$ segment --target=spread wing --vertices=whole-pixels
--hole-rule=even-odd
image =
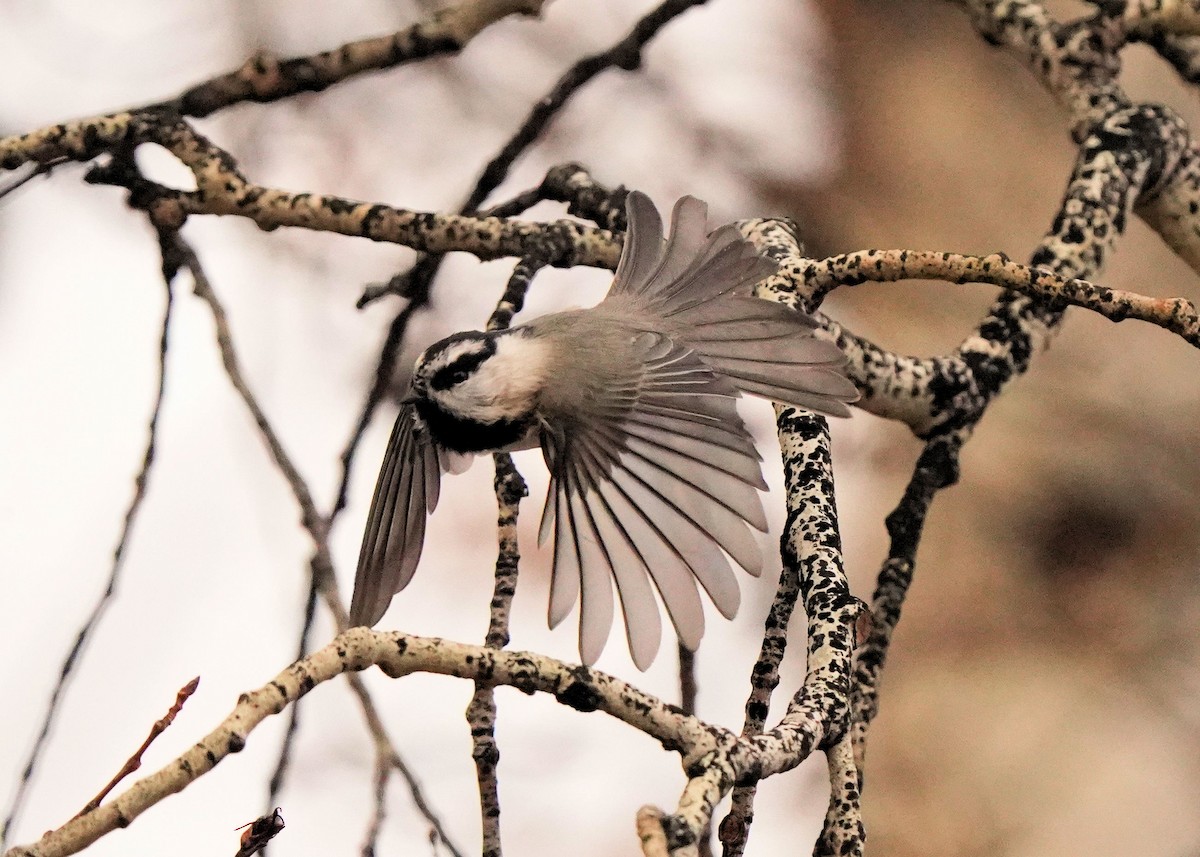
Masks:
[[[441,463],[446,456],[419,423],[412,404],[404,404],[399,412],[388,443],[369,513],[360,554],[350,609],[350,626],[374,625],[384,614],[393,596],[409,583],[420,558],[427,516],[436,506],[439,494],[441,471],[450,467]]]
[[[611,581],[617,584],[630,651],[639,670],[649,667],[661,640],[661,619],[651,584],[658,592],[682,642],[694,650],[704,631],[704,617],[696,583],[700,583],[723,615],[732,619],[741,601],[738,586],[725,552],[753,576],[761,572],[761,551],[748,525],[765,532],[767,525],[757,490],[765,487],[756,450],[735,409],[736,388],[705,365],[692,350],[654,332],[631,334],[638,361],[629,372],[597,393],[588,424],[545,421],[541,440],[551,479],[538,540],[544,541],[553,529],[554,543],[549,623],[555,627],[580,599],[579,651],[585,664],[598,659],[610,631],[614,609]]]

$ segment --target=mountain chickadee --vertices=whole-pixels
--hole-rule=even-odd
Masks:
[[[579,649],[583,663],[594,664],[606,642],[613,619],[612,579],[616,579],[632,661],[644,671],[660,645],[661,621],[652,580],[683,644],[695,650],[705,627],[697,580],[723,616],[733,618],[739,606],[740,590],[725,553],[753,577],[761,573],[762,555],[749,527],[765,532],[768,527],[758,492],[766,489],[756,449],[734,406],[739,391],[821,413],[845,417],[858,392],[841,371],[846,358],[834,344],[813,338],[813,317],[751,295],[752,286],[778,270],[729,224],[707,235],[707,204],[685,196],[675,205],[670,236],[664,246],[661,217],[648,197],[636,191],[627,195],[628,229],[614,281],[606,298],[594,307],[553,313],[507,330],[460,332],[430,346],[418,360],[384,457],[361,548],[350,613],[351,625],[373,625],[412,577],[421,553],[427,516],[437,504],[440,476],[466,454],[541,447],[551,476],[538,541],[555,532],[548,624],[557,626],[580,597]]]

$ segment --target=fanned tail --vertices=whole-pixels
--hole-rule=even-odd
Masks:
[[[715,370],[728,377],[745,393],[832,416],[849,416],[848,403],[858,400],[859,394],[842,370],[846,358],[834,344],[812,337],[817,324],[811,316],[779,304],[750,297],[753,286],[779,269],[775,262],[762,256],[731,224],[707,234],[707,204],[687,195],[675,203],[670,237],[663,243],[661,218],[647,196],[633,190],[627,200],[629,223],[626,246],[610,295],[631,297],[640,307],[668,321],[676,339],[695,350]]]

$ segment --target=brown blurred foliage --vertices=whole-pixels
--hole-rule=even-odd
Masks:
[[[965,451],[961,484],[936,501],[882,691],[881,709],[867,752],[865,807],[870,852],[889,855],[1182,854],[1200,846],[1200,615],[1200,395],[1191,348],[1147,326],[1110,323],[1073,311],[1055,342],[993,407]],[[840,108],[844,157],[836,176],[823,186],[762,183],[780,207],[796,212],[816,257],[868,246],[1006,253],[1024,261],[1053,218],[1075,154],[1064,115],[1014,58],[985,44],[954,6],[929,2],[899,4],[825,0],[820,9],[831,34],[828,74]],[[835,313],[886,347],[921,355],[947,351],[971,330],[994,295],[988,288],[909,283],[839,291]],[[1109,285],[1159,295],[1198,295],[1197,278],[1139,221],[1134,221],[1100,280]],[[871,468],[882,480],[863,518],[879,521],[898,498],[919,446],[897,426],[882,426]],[[1195,99],[1148,50],[1127,50],[1124,81],[1133,97],[1168,102],[1193,123],[1200,115]],[[868,595],[875,568],[850,569],[858,594]],[[874,531],[874,556],[883,556],[885,533]]]

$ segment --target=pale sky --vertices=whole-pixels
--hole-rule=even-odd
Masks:
[[[102,587],[145,441],[164,291],[151,232],[112,189],[86,186],[73,165],[0,201],[0,493],[0,543],[6,547],[6,617],[0,632],[4,741],[0,745],[0,804],[6,807],[62,659]],[[261,686],[292,660],[303,602],[309,547],[294,502],[219,365],[209,312],[179,281],[157,462],[130,547],[121,587],[75,678],[12,844],[25,843],[72,816],[119,767],[189,678],[201,675],[200,689],[146,756],[143,774],[157,769],[218,724],[241,692]],[[530,187],[555,162],[582,160],[601,181],[644,189],[664,208],[685,192],[709,199],[715,221],[762,214],[746,176],[785,175],[793,181],[831,169],[836,131],[820,88],[816,26],[801,8],[776,0],[741,18],[732,0],[716,0],[673,23],[652,46],[639,76],[612,71],[578,97],[504,188]],[[489,156],[572,60],[617,38],[650,4],[556,1],[542,22],[511,20],[482,35],[463,57],[417,65],[270,106],[244,105],[197,124],[262,183],[423,208],[455,207]],[[422,16],[421,4],[312,2],[4,2],[0,6],[0,134],[173,96],[186,85],[235,66],[259,46],[290,56],[393,30]],[[244,372],[324,510],[337,487],[338,463],[395,301],[354,310],[362,285],[388,277],[411,256],[402,249],[296,230],[262,234],[247,223],[204,219],[186,227],[229,313]],[[504,844],[513,855],[571,851],[584,857],[637,853],[633,813],[645,802],[672,809],[683,781],[678,759],[622,723],[502,688],[499,721]],[[288,827],[272,847],[277,855],[349,854],[359,847],[371,808],[373,755],[356,703],[340,681],[310,693],[282,807]],[[448,479],[420,572],[379,626],[478,642],[485,630],[495,547],[490,463],[483,459],[467,475]],[[252,735],[245,751],[89,850],[92,855],[233,853],[237,826],[260,814],[284,721],[275,717]],[[478,850],[476,792],[463,711],[472,689],[464,682],[420,675],[393,682],[374,671],[366,676],[401,748],[460,848]],[[736,730],[778,559],[759,582],[743,577],[743,611],[732,624],[712,616],[700,656],[700,715]],[[825,762],[818,758],[762,790],[748,855],[808,849],[826,808]],[[575,661],[573,617],[552,633],[545,628],[546,574],[532,545],[546,478],[537,454],[518,459],[532,490],[523,510],[522,543],[529,558],[515,600],[512,645]],[[443,334],[481,325],[511,265],[455,257],[438,282],[433,308],[410,327],[409,355]],[[332,536],[335,558],[347,598],[366,508],[393,413],[389,407],[374,423],[358,456],[351,502]],[[599,299],[609,279],[600,271],[554,271],[536,281],[526,316]],[[598,666],[675,702],[675,664],[669,641],[649,674],[637,674],[616,629]],[[402,784],[393,781],[382,853],[427,853],[426,831]],[[777,455],[765,446],[773,531],[762,543],[772,557],[782,515]],[[744,410],[758,436],[770,443],[770,409],[756,402]],[[863,429],[859,420],[834,427],[839,444],[855,444]],[[328,640],[331,625],[322,615],[313,642]],[[793,662],[783,687],[796,688],[801,668]],[[843,505],[856,488],[839,482]]]

